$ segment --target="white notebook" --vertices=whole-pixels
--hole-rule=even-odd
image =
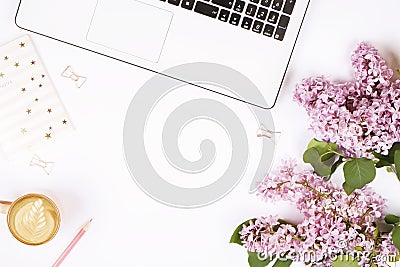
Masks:
[[[72,129],[71,122],[43,65],[29,36],[26,35],[15,40],[0,47],[0,141],[1,147],[7,157],[12,157],[23,152],[33,151],[43,145],[54,142],[64,132]]]

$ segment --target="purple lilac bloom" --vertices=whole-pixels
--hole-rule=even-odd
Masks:
[[[400,141],[400,80],[391,83],[393,72],[387,65],[385,61],[378,53],[377,49],[366,43],[361,43],[353,53],[351,59],[355,78],[355,82],[334,83],[324,76],[311,77],[303,80],[296,86],[294,100],[304,107],[311,120],[310,128],[314,131],[318,139],[338,144],[346,155],[356,157],[368,156],[371,151],[386,154],[394,142]]]
[[[301,261],[308,266],[332,266],[332,256],[340,254],[354,252],[361,249],[365,251],[375,251],[381,257],[389,257],[399,252],[392,242],[390,235],[381,233],[377,239],[375,235],[377,228],[375,222],[382,220],[385,201],[381,196],[367,187],[356,190],[348,196],[343,189],[336,186],[331,182],[327,182],[320,178],[311,170],[298,170],[296,162],[292,160],[286,160],[278,170],[268,175],[259,186],[258,193],[265,201],[272,201],[285,200],[293,203],[304,218],[303,222],[297,225],[282,222],[275,216],[262,217],[251,222],[248,226],[244,225],[240,233],[243,245],[251,252],[257,252],[267,256],[278,255],[286,255],[290,258]],[[360,266],[368,266],[374,258],[368,257],[360,257],[359,262]],[[385,262],[375,262],[376,266],[387,266]]]

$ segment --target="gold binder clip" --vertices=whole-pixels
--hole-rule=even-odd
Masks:
[[[268,139],[272,139],[275,141],[277,138],[272,138],[275,136],[281,137],[280,136],[281,132],[278,132],[267,129],[261,124],[257,132],[257,137],[267,138]]]
[[[71,66],[68,66],[62,73],[61,75],[64,77],[71,79],[75,84],[77,88],[81,88],[81,87],[85,82],[87,79],[86,77],[80,76],[76,74],[73,70]]]
[[[50,174],[54,166],[54,162],[49,162],[42,160],[39,156],[35,155],[31,158],[30,166],[36,166],[44,170],[48,176]]]

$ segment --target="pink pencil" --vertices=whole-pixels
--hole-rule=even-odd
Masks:
[[[86,223],[77,234],[71,242],[63,252],[52,266],[53,267],[58,267],[65,259],[71,251],[79,241],[89,228],[89,226],[92,221],[92,219]]]

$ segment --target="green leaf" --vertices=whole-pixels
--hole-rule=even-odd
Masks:
[[[384,166],[389,166],[392,164],[394,164],[394,160],[395,152],[398,150],[400,150],[400,142],[395,142],[397,143],[394,143],[389,151],[388,155],[383,155],[379,153],[375,152],[373,152],[373,154],[375,157],[375,158],[379,159],[381,163],[378,165],[379,161],[377,164],[377,166],[383,167]]]
[[[237,227],[231,237],[230,242],[230,243],[234,243],[239,245],[242,246],[242,240],[240,238],[240,234],[238,233],[242,230],[243,226],[244,225],[249,226],[250,221],[254,221],[257,219],[251,219],[244,222]]]
[[[348,255],[339,255],[337,259],[333,263],[333,267],[359,267],[359,265],[357,261],[352,257]]]
[[[391,166],[392,164],[384,160],[379,160],[376,164],[376,168],[379,168]]]
[[[376,175],[376,171],[375,166],[373,160],[365,158],[355,158],[345,163],[344,167],[343,167],[346,184],[347,192],[352,192],[356,189],[362,189],[366,184],[370,183],[374,180]]]
[[[314,138],[309,143],[307,149],[313,148],[317,149],[318,152],[321,157],[321,161],[325,161],[331,158],[336,155],[331,151],[338,152],[338,145],[337,145],[333,143],[329,143],[320,141]]]
[[[339,166],[343,163],[343,158],[341,155],[338,160],[332,165],[331,169],[331,173],[328,178],[330,179]]]
[[[352,190],[352,189],[345,181],[342,186],[347,195],[349,195],[355,190]]]
[[[396,150],[394,154],[394,161],[396,173],[398,179],[400,180],[400,150]]]
[[[292,260],[286,259],[277,259],[277,260],[273,266],[274,267],[289,267],[293,262]]]
[[[386,216],[385,219],[384,219],[387,224],[396,224],[400,222],[400,217],[392,214],[390,214]]]
[[[249,252],[248,250],[248,262],[250,267],[264,267],[268,265],[273,259],[270,257],[263,258],[259,257],[258,253],[254,252]]]
[[[392,233],[392,240],[394,245],[399,249],[400,249],[400,226],[395,226]]]
[[[393,163],[390,163],[390,159],[389,156],[380,154],[381,153],[373,152],[374,157],[379,160],[376,164],[377,169],[378,168],[381,168],[387,166],[389,166]]]
[[[329,166],[325,165],[321,160],[320,154],[316,148],[312,147],[305,151],[303,155],[303,161],[307,163],[309,163],[313,166],[314,170],[318,175],[323,176],[327,176],[331,174],[331,170]]]

